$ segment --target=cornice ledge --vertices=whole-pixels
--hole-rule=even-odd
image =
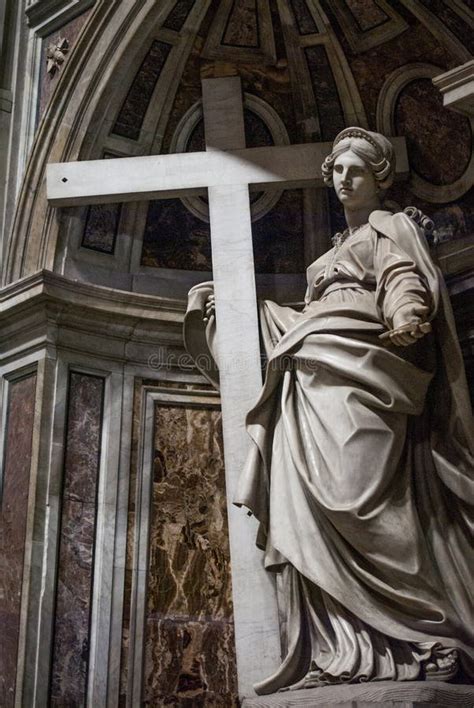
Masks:
[[[443,97],[443,105],[465,115],[470,116],[474,116],[474,59],[473,59],[449,71],[437,76],[432,79],[434,86],[439,89]]]
[[[179,324],[183,322],[186,306],[185,300],[181,300],[130,292],[69,279],[47,270],[42,270],[34,274],[21,279],[0,289],[0,319],[11,315],[15,309],[36,304],[41,301],[48,300],[55,303],[78,307],[117,317],[131,318],[156,323],[162,322]]]
[[[444,73],[437,76],[433,79],[433,84],[443,93],[447,90],[456,87],[469,81],[474,78],[474,59],[471,60]]]
[[[64,2],[64,0],[36,0],[29,5],[25,11],[29,27],[34,30],[37,30],[40,35],[51,32],[70,21],[88,9],[95,4],[96,0],[69,0],[69,2]]]

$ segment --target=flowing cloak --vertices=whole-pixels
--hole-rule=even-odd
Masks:
[[[257,693],[269,693],[299,681],[311,669],[322,682],[418,678],[422,673],[421,662],[437,652],[458,648],[465,673],[473,675],[474,652],[471,594],[474,469],[472,417],[461,353],[457,341],[452,312],[441,274],[432,261],[422,232],[406,214],[377,211],[370,215],[367,232],[347,240],[337,255],[331,251],[308,268],[307,307],[302,314],[266,301],[263,306],[262,329],[269,358],[264,387],[246,422],[253,444],[239,483],[235,503],[248,507],[260,522],[257,544],[264,552],[265,568],[282,574],[286,604],[286,657],[276,674],[256,686]],[[433,334],[408,347],[383,346],[378,335],[391,326],[394,313],[403,307],[409,315],[411,305],[428,307]],[[192,291],[188,319],[197,328],[195,315],[210,291],[207,283]],[[190,353],[197,357],[195,332],[186,341]],[[212,350],[212,322],[207,326],[207,356]],[[368,264],[367,245],[371,238],[376,263]],[[218,374],[207,367],[206,375],[216,384]],[[360,274],[374,267],[374,282]]]

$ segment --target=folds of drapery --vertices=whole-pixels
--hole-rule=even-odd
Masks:
[[[467,671],[472,671],[472,637],[469,633],[472,550],[473,453],[472,420],[462,362],[449,301],[441,279],[418,229],[404,214],[373,213],[369,222],[378,234],[394,243],[394,249],[381,247],[375,291],[355,282],[329,288],[302,313],[267,302],[262,305],[262,331],[269,355],[265,385],[257,403],[247,416],[247,429],[254,443],[242,474],[235,503],[247,506],[261,522],[257,542],[264,552],[268,570],[283,570],[288,601],[288,654],[278,673],[256,688],[265,694],[299,680],[314,662],[322,681],[416,678],[421,660],[437,647],[459,648]],[[407,348],[383,347],[378,339],[399,307],[411,306],[397,277],[404,273],[414,304],[428,304],[435,334]],[[213,338],[208,326],[206,346],[210,351]],[[403,254],[402,260],[393,259],[392,250]],[[420,281],[429,297],[420,295]],[[433,376],[434,354],[439,361]],[[340,661],[341,652],[352,660]]]

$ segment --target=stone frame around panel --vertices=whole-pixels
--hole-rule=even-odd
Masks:
[[[355,54],[363,52],[373,48],[396,37],[408,28],[408,24],[406,22],[386,0],[377,0],[377,4],[380,8],[388,17],[388,21],[373,28],[365,31],[361,30],[356,20],[343,0],[335,0],[331,5],[335,15],[340,23],[350,47]]]
[[[219,7],[210,29],[202,54],[203,58],[212,59],[222,59],[229,61],[230,56],[234,56],[236,60],[241,61],[272,63],[276,61],[276,54],[269,0],[257,0],[256,5],[257,18],[259,30],[259,47],[253,48],[223,44],[225,34],[230,16],[234,6],[233,0],[221,0]]]
[[[376,112],[376,120],[377,130],[385,135],[395,135],[394,115],[397,99],[403,88],[416,79],[433,79],[439,75],[441,71],[439,67],[426,63],[413,63],[401,67],[392,72],[386,79],[379,94]],[[412,170],[410,177],[410,188],[417,197],[431,203],[441,204],[454,201],[464,195],[472,186],[474,182],[474,151],[472,151],[471,158],[463,174],[451,184],[445,185],[436,185],[431,183]],[[474,118],[470,117],[471,133],[471,142],[474,135]]]
[[[136,481],[136,510],[133,531],[134,542],[133,546],[134,570],[132,582],[130,618],[130,646],[128,658],[128,673],[129,679],[127,695],[127,706],[141,705],[142,698],[144,661],[143,657],[145,636],[146,587],[148,563],[151,504],[151,488],[153,476],[153,451],[155,412],[155,403],[160,402],[170,405],[193,405],[220,409],[220,398],[217,392],[209,390],[160,388],[158,380],[156,386],[145,386],[141,393],[142,399],[138,467]]]

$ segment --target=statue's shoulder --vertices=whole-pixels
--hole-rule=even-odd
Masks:
[[[408,236],[419,237],[430,235],[433,230],[433,222],[415,207],[408,207],[403,211],[394,213],[384,210],[376,210],[371,213],[369,217],[369,222],[376,231],[388,237],[396,240],[399,238],[403,240]]]

